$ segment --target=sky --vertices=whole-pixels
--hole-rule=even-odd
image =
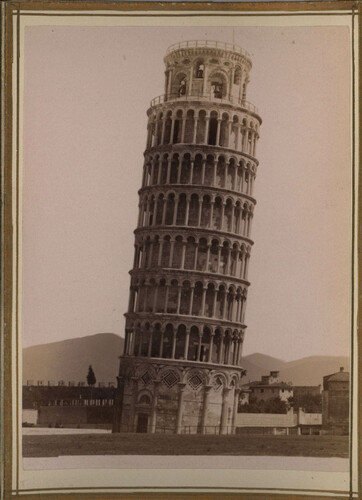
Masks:
[[[22,314],[23,347],[104,332],[124,335],[124,314],[128,307],[129,274],[133,261],[134,240],[146,137],[147,111],[150,100],[164,92],[164,55],[168,46],[179,41],[197,39],[232,41],[232,29],[224,27],[95,27],[38,26],[25,28],[24,111]],[[348,27],[324,27],[234,27],[235,42],[250,52],[253,64],[247,98],[257,106],[263,121],[257,151],[259,166],[254,191],[256,201],[252,232],[254,242],[249,269],[250,285],[246,309],[246,331],[243,355],[260,352],[289,361],[311,355],[348,355],[350,328],[351,171],[350,166],[350,60]]]

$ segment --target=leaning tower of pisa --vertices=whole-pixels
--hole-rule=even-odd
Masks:
[[[114,431],[131,432],[203,433],[224,434],[234,432],[240,384],[244,371],[242,365],[242,348],[246,327],[244,318],[248,286],[248,270],[252,241],[250,237],[254,209],[253,186],[257,170],[256,147],[261,121],[256,108],[245,99],[252,64],[248,52],[233,44],[211,41],[188,41],[170,46],[164,59],[166,69],[164,94],[152,100],[148,110],[147,141],[144,157],[143,180],[139,195],[139,214],[135,237],[135,254],[131,278],[129,308],[126,314],[126,331],[124,352],[120,359]]]

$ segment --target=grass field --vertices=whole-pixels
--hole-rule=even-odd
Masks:
[[[81,434],[77,435],[23,435],[23,457],[53,457],[63,455],[248,455],[281,456],[330,457],[348,458],[348,436],[300,436],[296,435],[288,436],[237,435],[229,436],[194,435],[135,434]]]

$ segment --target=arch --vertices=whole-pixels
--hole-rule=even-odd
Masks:
[[[190,311],[191,290],[191,286],[189,281],[184,281],[182,285],[181,291],[180,306],[180,314],[188,315]]]
[[[192,315],[196,316],[200,316],[202,312],[202,305],[203,287],[202,283],[199,281],[195,283],[195,284],[192,307]]]
[[[183,157],[181,165],[181,169],[180,182],[182,184],[188,184],[190,183],[191,171],[191,158],[189,153],[186,153]]]
[[[200,110],[198,116],[197,125],[196,138],[196,142],[197,144],[201,144],[205,142],[206,122],[206,111],[204,110]]]
[[[211,201],[210,196],[206,195],[203,198],[201,212],[201,227],[205,228],[210,227],[211,206]]]
[[[178,302],[178,283],[176,279],[172,279],[174,280],[171,280],[171,284],[169,286],[168,294],[167,309],[167,313],[174,314],[178,313],[177,312]]]
[[[207,155],[205,167],[204,185],[212,186],[214,183],[214,159],[213,155]]]
[[[206,238],[200,238],[198,244],[197,253],[196,270],[203,271],[207,270],[206,269],[207,261],[206,263],[207,257],[207,250],[208,250],[207,246],[207,242]]]
[[[185,221],[187,204],[186,194],[183,193],[179,195],[179,197],[177,207],[176,225],[186,225],[186,219]]]
[[[186,325],[182,324],[178,326],[176,336],[175,357],[175,359],[184,359],[185,340],[186,336]]]
[[[190,109],[189,109],[186,114],[185,131],[184,139],[183,143],[192,143],[193,141],[194,133],[195,121],[194,114],[194,110]]]
[[[188,226],[197,226],[198,224],[199,210],[199,198],[197,194],[192,194],[190,200],[189,211]]]
[[[200,340],[199,330],[196,326],[192,326],[190,330],[189,343],[188,354],[187,359],[191,361],[196,361],[198,357],[198,353]]]
[[[201,80],[204,76],[204,73],[205,67],[203,59],[200,59],[196,61],[195,68],[195,78],[200,78]]]
[[[210,145],[216,145],[217,141],[218,120],[218,115],[216,111],[212,111],[210,115],[209,126],[208,139],[207,143]]]
[[[194,184],[202,184],[202,155],[198,153],[195,157],[192,182]]]
[[[227,92],[228,86],[228,77],[224,72],[220,70],[216,70],[210,74],[208,81],[209,84],[211,97],[216,98],[221,98],[225,97]]]
[[[185,254],[185,259],[184,268],[186,269],[190,269],[190,270],[194,269],[195,258],[197,247],[197,245],[194,237],[191,236],[187,238],[187,240]]]
[[[175,239],[174,246],[172,262],[172,267],[175,268],[181,268],[181,264],[183,247],[183,240],[182,236],[177,236]]]
[[[165,329],[162,341],[162,358],[171,358],[172,354],[173,337],[174,333],[174,329],[173,325],[170,323],[168,324],[167,324]]]
[[[159,357],[160,355],[161,341],[161,325],[157,322],[154,327],[152,337],[151,356],[154,357]]]
[[[215,291],[215,287],[213,283],[209,283],[206,290],[205,305],[205,311],[204,315],[210,318],[214,316],[214,309]]]

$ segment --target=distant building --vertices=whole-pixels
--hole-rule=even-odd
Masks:
[[[86,424],[106,425],[110,426],[113,419],[114,403],[116,388],[110,383],[106,388],[101,381],[97,387],[92,387],[86,386],[82,383],[60,381],[56,383],[37,381],[37,385],[32,385],[30,379],[23,388],[23,425],[64,426],[72,426]]]
[[[310,396],[317,396],[321,394],[321,386],[320,384],[317,386],[294,386],[293,384],[293,393],[295,398],[296,398],[309,395]]]
[[[249,398],[254,397],[258,401],[265,401],[278,398],[283,401],[287,401],[289,397],[293,397],[293,385],[279,381],[279,371],[271,371],[269,375],[262,376],[260,381],[252,382],[244,386],[241,391],[242,398],[247,402],[248,398],[247,394],[249,394]]]
[[[344,371],[344,367],[341,367],[339,372],[329,375],[323,377],[322,408],[322,424],[325,429],[333,430],[335,432],[348,432],[349,424],[349,373]]]

